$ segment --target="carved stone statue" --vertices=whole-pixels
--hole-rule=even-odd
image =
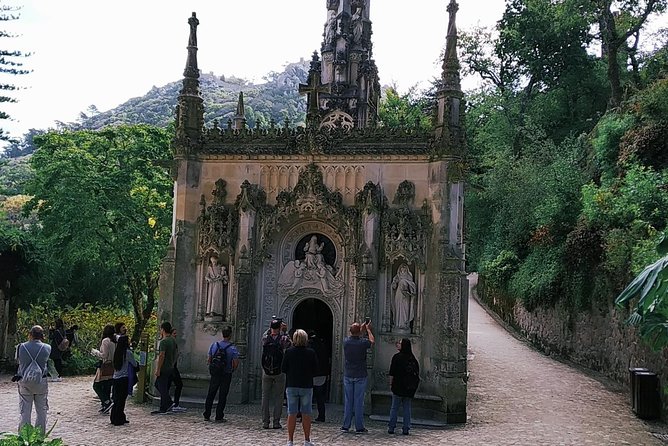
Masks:
[[[314,234],[310,238],[304,247],[305,258],[303,261],[296,259],[287,263],[283,269],[278,283],[280,293],[285,297],[297,293],[300,289],[307,288],[320,289],[324,295],[335,298],[339,298],[343,293],[345,285],[341,279],[337,277],[333,266],[326,263],[322,252],[325,245],[323,241],[319,243],[318,236]]]
[[[391,287],[394,293],[392,297],[391,307],[392,313],[392,324],[394,329],[400,331],[410,331],[410,322],[414,319],[416,291],[416,286],[409,268],[407,264],[404,263],[399,266],[397,273],[393,279]]]
[[[308,243],[304,247],[306,267],[310,269],[314,269],[318,268],[318,265],[323,264],[324,266],[322,251],[324,247],[324,242],[318,244],[318,239],[316,235],[313,235]]]
[[[218,257],[214,255],[210,257],[210,261],[205,279],[206,281],[206,316],[221,316],[225,313],[223,307],[224,301],[224,286],[228,284],[229,278],[225,265],[220,265]]]
[[[351,23],[352,28],[353,42],[358,44],[361,43],[361,39],[362,37],[364,24],[363,21],[363,6],[359,6],[352,17],[352,25]]]

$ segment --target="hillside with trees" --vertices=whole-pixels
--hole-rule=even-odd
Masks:
[[[232,76],[219,76],[212,73],[201,73],[200,78],[200,87],[205,109],[205,122],[208,126],[216,119],[222,127],[235,113],[240,92],[244,93],[245,111],[248,125],[253,127],[257,124],[267,126],[272,119],[276,122],[282,122],[287,118],[293,123],[303,122],[306,109],[306,101],[298,92],[298,84],[306,82],[310,63],[303,60],[299,62],[288,64],[282,72],[272,72],[265,77],[265,82],[258,84]],[[182,84],[181,80],[159,87],[154,87],[143,96],[131,99],[111,110],[100,113],[95,107],[91,107],[86,112],[82,112],[78,123],[66,124],[67,127],[93,130],[112,125],[129,124],[146,124],[164,128],[174,121],[174,111]]]

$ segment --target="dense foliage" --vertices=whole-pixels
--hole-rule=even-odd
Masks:
[[[131,306],[136,320],[132,341],[136,340],[152,315],[155,305],[160,262],[167,247],[171,231],[172,181],[166,168],[159,165],[169,159],[169,134],[166,130],[145,126],[119,126],[97,131],[71,131],[47,133],[36,138],[37,150],[30,160],[35,174],[26,187],[32,198],[27,208],[35,211],[40,222],[34,233],[40,247],[38,274],[30,278],[34,283],[32,301],[47,302],[61,306],[90,302]]]
[[[95,372],[96,357],[90,354],[92,348],[100,349],[102,330],[105,325],[123,322],[127,327],[129,333],[134,332],[135,324],[135,319],[132,314],[120,308],[112,306],[100,306],[83,304],[72,307],[52,306],[35,304],[18,311],[17,332],[22,341],[33,325],[40,325],[46,328],[53,326],[55,317],[61,318],[67,328],[77,325],[77,343],[71,347],[71,356],[65,358],[64,365],[64,375],[90,374]],[[157,332],[157,319],[154,314],[149,320],[143,331],[150,336],[155,336]]]
[[[476,29],[462,35],[462,59],[468,72],[481,76],[485,85],[470,96],[467,120],[471,173],[467,198],[469,269],[479,271],[491,292],[519,299],[529,309],[564,301],[574,310],[607,305],[647,265],[659,259],[655,247],[668,222],[668,70],[665,39],[651,51],[641,52],[636,38],[649,16],[664,10],[664,1],[586,2],[575,0],[548,2],[537,0],[508,0],[505,13],[494,30]],[[608,11],[622,5],[625,13],[608,16]],[[668,318],[668,299],[663,304],[664,323]],[[592,49],[601,46],[599,55]]]

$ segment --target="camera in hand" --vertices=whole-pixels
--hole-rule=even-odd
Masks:
[[[15,375],[11,378],[11,382],[17,382],[21,380],[22,378],[23,377],[19,375]]]
[[[365,317],[365,320],[364,322],[367,326],[371,321],[370,317]]]

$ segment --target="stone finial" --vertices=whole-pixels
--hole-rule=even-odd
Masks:
[[[199,22],[194,11],[188,21],[190,29],[187,50],[187,58],[182,88],[179,94],[176,112],[176,135],[175,139],[177,151],[190,152],[196,149],[202,137],[204,125],[204,115],[203,100],[200,94],[199,73],[197,58],[197,28]]]
[[[188,48],[188,54],[185,71],[184,72],[184,77],[188,78],[189,77],[199,78],[199,74],[197,58],[197,28],[199,24],[199,20],[196,18],[196,14],[194,11],[188,21],[190,28],[187,50]]]
[[[244,130],[246,121],[245,117],[245,113],[244,100],[243,92],[240,92],[237,106],[236,113],[233,118],[233,129],[238,130]]]
[[[461,90],[460,79],[460,65],[457,54],[457,45],[458,37],[456,23],[456,16],[459,6],[456,0],[450,0],[447,10],[449,14],[449,20],[446,41],[446,48],[444,57],[442,78],[444,88],[455,90]]]
[[[437,92],[437,97],[435,126],[435,155],[440,156],[455,155],[460,156],[465,150],[465,137],[463,125],[465,101],[461,88],[460,73],[461,68],[457,53],[457,45],[458,39],[456,23],[456,15],[459,8],[457,0],[450,0],[447,9],[449,16],[449,20],[446,39],[446,48],[444,57],[441,84]]]

